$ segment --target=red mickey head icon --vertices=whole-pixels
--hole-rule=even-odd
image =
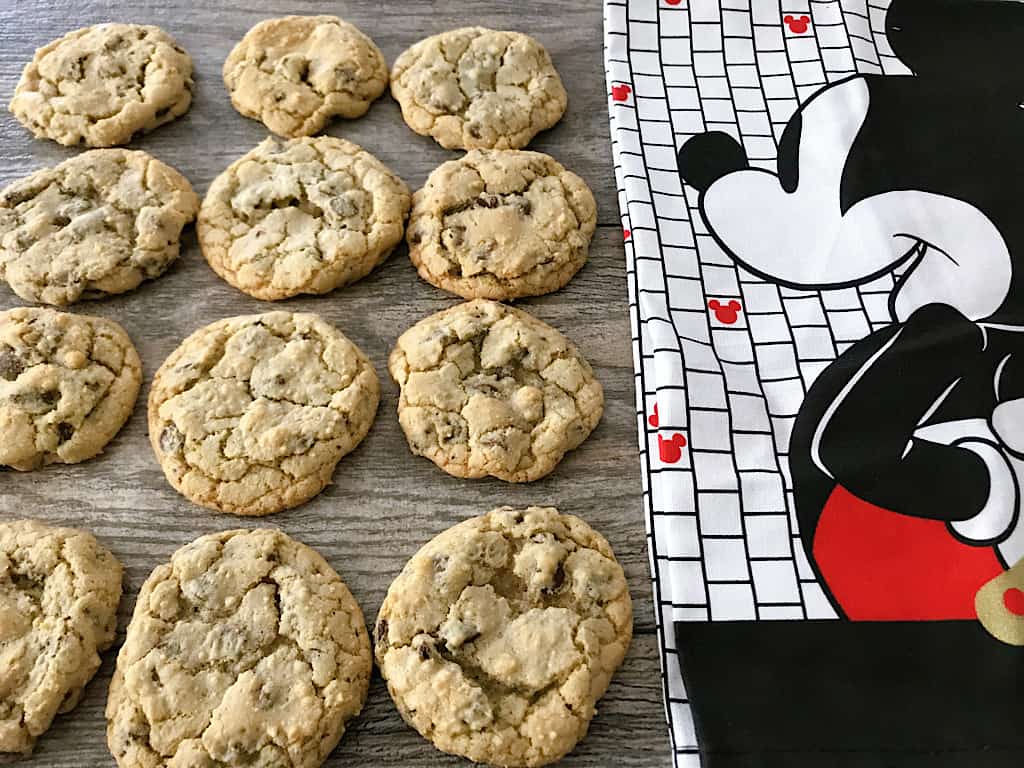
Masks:
[[[740,303],[734,299],[729,300],[727,304],[722,304],[718,299],[711,299],[708,304],[709,308],[713,311],[718,322],[730,325],[736,323],[738,319],[738,315],[742,308]]]
[[[624,84],[620,84],[618,85],[613,85],[611,91],[613,100],[619,102],[626,102],[631,92],[631,86]]]
[[[784,18],[784,22],[788,25],[791,32],[795,34],[802,34],[807,32],[810,21],[810,17],[806,15],[795,17],[791,15],[786,15]]]
[[[659,424],[658,406],[656,402],[653,409],[653,414],[648,417],[648,422],[651,427],[657,428]]]
[[[675,6],[680,4],[682,0],[665,0],[666,4],[671,6]]]
[[[624,228],[623,230],[623,234],[624,240],[628,240],[630,238],[631,234],[631,230],[629,229]]]
[[[658,434],[659,456],[662,462],[667,463],[675,463],[679,461],[682,455],[682,449],[688,444],[685,436],[679,433],[674,433],[670,439],[665,439],[664,435]]]

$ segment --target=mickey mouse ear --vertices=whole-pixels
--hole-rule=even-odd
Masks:
[[[785,15],[783,21],[784,19],[784,23],[788,24],[792,22],[794,20],[792,15]]]
[[[807,23],[810,21],[810,17],[806,15],[801,15],[800,20],[803,23]]]

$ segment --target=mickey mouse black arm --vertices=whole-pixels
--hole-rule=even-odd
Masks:
[[[879,506],[905,515],[950,521],[970,519],[984,507],[990,493],[989,471],[981,458],[971,451],[914,437],[915,431],[965,373],[984,365],[983,339],[980,329],[948,305],[931,304],[916,311],[903,325],[892,326],[862,341],[837,361],[810,390],[801,415],[802,431],[809,444],[798,449],[810,451],[811,461],[854,495]]]

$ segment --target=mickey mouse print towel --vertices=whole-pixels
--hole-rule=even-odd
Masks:
[[[612,135],[628,269],[644,494],[674,757],[678,768],[960,766],[998,768],[1024,763],[1024,335],[1024,206],[1024,4],[1007,0],[605,0],[606,60]]]

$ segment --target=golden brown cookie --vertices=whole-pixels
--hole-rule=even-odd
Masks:
[[[379,399],[379,380],[367,356],[338,330],[314,314],[275,312],[224,319],[193,332],[166,360],[155,375],[149,398],[148,414],[150,438],[154,452],[172,486],[197,505],[242,515],[263,515],[294,507],[316,496],[330,481],[336,464],[362,441],[373,422]]]
[[[287,137],[307,136],[319,132],[333,116],[352,118],[362,116],[387,87],[388,71],[383,55],[372,40],[353,25],[337,17],[326,16],[290,16],[262,21],[249,30],[228,56],[223,67],[223,78],[234,106],[243,115],[260,120],[274,133]]]
[[[397,708],[407,722],[440,749],[482,763],[503,766],[539,766],[554,762],[569,752],[585,734],[598,702],[624,657],[632,635],[632,608],[625,577],[607,541],[580,519],[543,506],[517,510],[505,507],[463,522],[440,534],[416,553],[390,587],[375,625],[375,657]]]
[[[94,147],[106,147],[127,143],[135,133],[149,131],[185,113],[190,105],[193,85],[191,59],[172,37],[158,27],[134,24],[106,23],[75,30],[37,50],[22,74],[9,108],[16,118],[39,138],[48,138],[65,145],[85,144]]]
[[[515,31],[497,31],[479,27],[466,27],[431,36],[415,44],[398,57],[391,71],[391,93],[401,107],[404,120],[417,133],[430,136],[447,149],[500,148],[523,148],[539,132],[553,126],[561,117],[567,105],[567,94],[548,53],[542,45],[530,36]]]
[[[179,254],[181,229],[195,217],[199,201],[187,179],[174,169],[142,151],[99,149],[83,152],[52,168],[42,169],[7,186],[0,195],[0,276],[24,300],[59,305],[126,292],[166,271]]]
[[[413,453],[427,457],[449,474],[473,479],[490,475],[511,482],[528,482],[549,474],[568,451],[578,446],[592,431],[603,414],[603,391],[588,362],[564,335],[523,311],[491,301],[475,299],[426,318],[402,334],[389,358],[389,371],[401,388],[397,415]]]
[[[365,701],[372,664],[369,640],[361,610],[340,577],[316,551],[276,530],[228,531],[201,537],[177,551],[169,563],[157,567],[142,586],[111,685],[106,711],[108,745],[120,768],[212,768],[231,766],[317,768],[331,751]]]
[[[41,308],[16,308],[0,313],[0,464],[24,471],[55,463],[74,464],[98,455],[126,422],[134,408],[142,378],[141,361],[127,333],[119,324],[103,318],[69,314]]]
[[[0,752],[30,752],[39,736],[47,730],[56,714],[70,712],[77,704],[85,687],[100,666],[100,654],[114,642],[123,566],[87,532],[69,528],[54,528],[35,521],[0,522]]]
[[[381,263],[401,240],[411,198],[404,182],[371,154],[351,142],[328,136],[280,141],[270,137],[233,164],[214,180],[202,203],[197,224],[198,238],[209,265],[226,281],[257,299],[278,300],[300,294],[322,294],[360,279]]]
[[[407,235],[410,257],[423,279],[438,287],[466,298],[505,300],[548,293],[562,288],[585,263],[591,238],[596,226],[596,202],[586,183],[546,154],[514,150],[472,150],[461,158],[443,164],[432,172],[421,190],[416,191]]]

